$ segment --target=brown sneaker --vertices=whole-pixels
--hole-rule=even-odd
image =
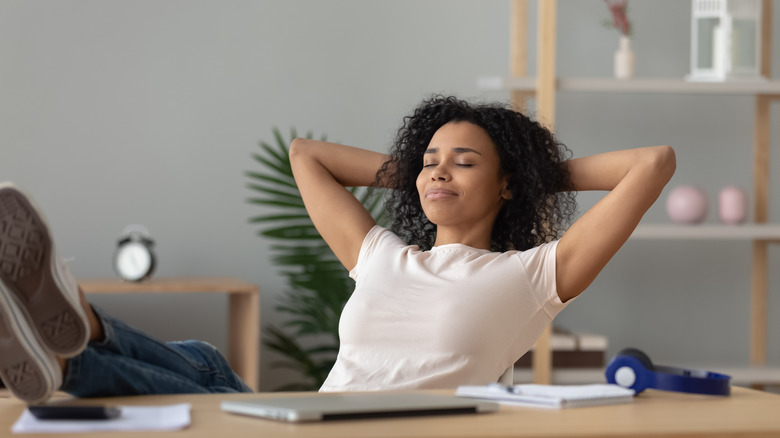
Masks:
[[[26,320],[41,340],[43,345],[59,356],[72,357],[83,351],[89,339],[89,323],[79,301],[78,284],[55,252],[54,244],[43,216],[32,200],[17,187],[9,183],[1,183],[0,188],[0,293],[5,297],[4,301],[16,305],[4,306],[6,324],[21,326],[20,321]],[[7,355],[0,346],[0,355]]]

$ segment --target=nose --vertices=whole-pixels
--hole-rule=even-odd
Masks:
[[[431,175],[431,181],[450,181],[450,175],[445,166],[439,165],[432,170]]]

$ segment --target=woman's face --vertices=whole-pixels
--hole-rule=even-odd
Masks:
[[[487,132],[483,128],[468,122],[450,122],[438,129],[432,138],[424,154],[423,167],[417,178],[417,188],[423,210],[429,220],[438,226],[439,231],[444,227],[462,227],[465,231],[477,227],[486,229],[489,237],[495,219],[502,205],[511,195],[506,189],[507,180],[501,169],[500,160],[495,147]]]

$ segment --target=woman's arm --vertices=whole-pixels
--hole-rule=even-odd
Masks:
[[[674,150],[668,145],[611,152],[572,160],[567,162],[571,175],[573,189],[578,191],[589,190],[609,190],[608,194],[578,219],[566,232],[559,242],[557,250],[557,270],[556,279],[559,296],[563,302],[577,296],[588,287],[632,233],[645,213],[656,200],[674,173],[676,165]]]
[[[294,176],[308,212],[316,228],[337,257],[349,271],[356,265],[361,245],[367,233],[376,223],[365,208],[345,187],[368,186],[374,183],[377,172],[388,157],[384,154],[342,145],[309,139],[296,138],[291,144],[289,154]]]

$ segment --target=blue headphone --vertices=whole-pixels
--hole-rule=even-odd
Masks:
[[[654,366],[648,356],[640,350],[633,348],[627,348],[619,352],[617,356],[610,361],[605,372],[608,383],[616,384],[620,386],[634,390],[638,394],[648,388],[689,393],[730,396],[730,376],[703,370],[690,370],[666,366]]]

